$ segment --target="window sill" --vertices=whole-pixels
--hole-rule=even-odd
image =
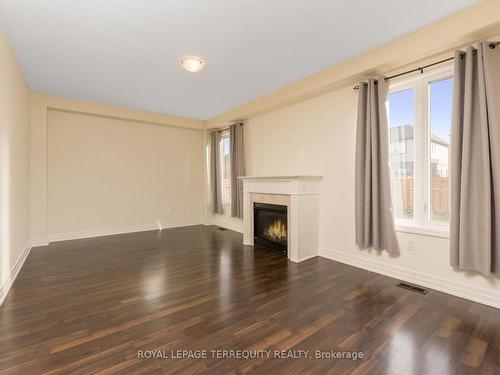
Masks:
[[[449,231],[445,230],[425,228],[413,226],[403,225],[398,225],[396,224],[395,228],[396,232],[400,232],[421,235],[430,237],[434,237],[448,239],[449,237]]]

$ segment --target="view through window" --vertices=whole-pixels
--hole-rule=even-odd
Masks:
[[[229,131],[225,131],[221,134],[220,151],[219,153],[220,157],[221,175],[222,197],[222,204],[231,204],[231,187],[230,164],[230,142]]]
[[[414,163],[415,159],[414,148],[414,134],[415,118],[414,113],[415,93],[413,88],[399,91],[389,94],[389,100],[390,120],[389,127],[390,149],[391,183],[391,188],[393,204],[393,214],[395,218],[413,219],[414,215]]]
[[[430,97],[429,110],[430,136],[430,219],[433,222],[449,222],[449,147],[450,147],[452,91],[452,78],[446,79],[429,83],[429,93]]]
[[[389,145],[393,214],[397,224],[404,225],[413,225],[435,229],[445,230],[449,220],[449,162],[451,123],[452,90],[453,80],[449,71],[438,74],[423,75],[403,84],[393,86],[388,98],[389,112]]]

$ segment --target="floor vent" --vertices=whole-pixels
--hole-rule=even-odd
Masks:
[[[227,229],[222,227],[217,227],[217,230],[224,231]]]
[[[428,290],[422,287],[404,282],[401,282],[395,286],[402,288],[415,292],[423,294],[427,294],[428,292]]]

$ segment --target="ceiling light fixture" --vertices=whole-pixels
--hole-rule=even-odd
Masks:
[[[183,57],[180,62],[181,64],[187,71],[192,72],[198,72],[202,70],[206,64],[204,60],[202,58],[195,56],[186,56],[188,57]]]

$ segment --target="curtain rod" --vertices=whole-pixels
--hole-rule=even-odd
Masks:
[[[220,133],[226,131],[230,129],[230,126],[228,126],[226,127],[217,129],[213,129],[211,132],[211,134],[214,130],[215,131]],[[232,125],[243,125],[243,122],[241,121],[237,121],[239,122],[236,122]]]
[[[390,80],[401,76],[419,71],[422,75],[424,69],[443,63],[449,61],[454,60],[454,57],[450,57],[436,62],[413,69],[384,78],[385,82]],[[489,48],[493,49],[498,45],[500,44],[500,41],[496,41],[498,42],[493,42],[489,43]],[[359,89],[359,84],[353,87],[354,91]]]
[[[221,133],[226,131],[229,130],[230,127],[229,126],[227,127],[218,129],[214,129],[214,131],[218,132],[216,133]]]

